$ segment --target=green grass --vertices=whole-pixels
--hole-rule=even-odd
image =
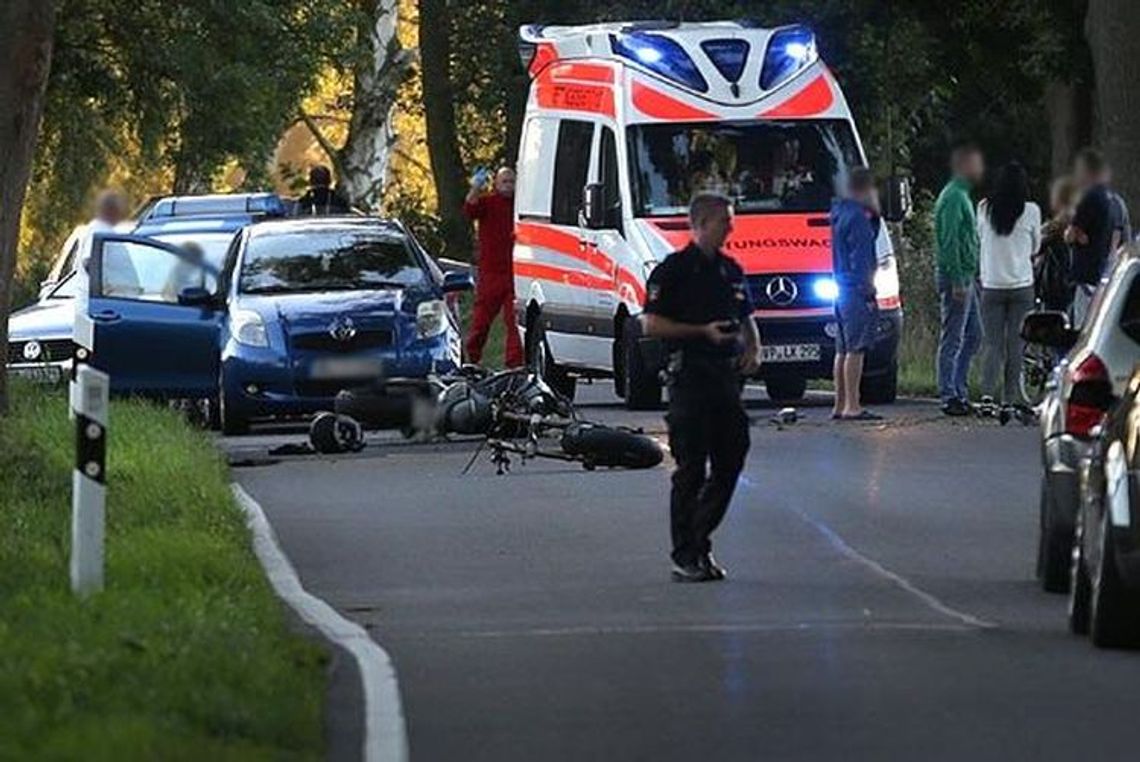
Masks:
[[[899,394],[910,396],[937,397],[938,393],[935,366],[937,347],[937,339],[927,333],[916,331],[909,331],[904,328],[899,348]]]
[[[171,759],[176,760],[317,759],[323,755],[322,726],[325,656],[321,648],[289,630],[283,607],[274,596],[252,551],[244,521],[230,494],[226,466],[206,438],[166,411],[134,401],[112,404],[109,443],[105,591],[81,602],[69,591],[70,483],[74,440],[64,397],[17,385],[11,416],[0,423],[0,759]]]

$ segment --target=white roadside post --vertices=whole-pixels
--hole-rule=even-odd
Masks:
[[[76,456],[73,477],[70,577],[73,593],[87,595],[102,590],[104,578],[104,537],[106,485],[105,462],[109,396],[109,376],[90,366],[94,348],[94,324],[89,315],[88,301],[89,293],[88,264],[91,244],[89,234],[79,260],[79,286],[75,304],[75,315],[73,333],[73,358],[70,387],[70,412],[76,426]]]

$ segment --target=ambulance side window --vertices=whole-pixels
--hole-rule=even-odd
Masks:
[[[552,199],[551,169],[554,165],[559,131],[559,121],[553,118],[539,117],[529,119],[525,126],[518,159],[518,180],[516,190],[516,209],[520,219],[531,219],[550,222]]]
[[[583,200],[583,192],[587,179],[594,123],[574,120],[563,120],[560,125],[553,178],[553,195],[551,221],[555,224],[577,226],[579,213]]]
[[[615,136],[612,130],[607,127],[602,127],[600,150],[600,159],[601,163],[599,176],[604,188],[604,199],[606,211],[605,228],[622,232],[622,207],[618,168],[618,160]]]

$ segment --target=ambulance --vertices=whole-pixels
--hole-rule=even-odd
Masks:
[[[616,391],[634,409],[653,408],[661,403],[662,382],[637,320],[645,301],[647,277],[657,263],[691,239],[686,210],[692,195],[705,189],[722,193],[734,201],[735,223],[725,249],[746,271],[763,348],[762,378],[771,398],[782,402],[801,399],[810,379],[831,377],[836,329],[828,212],[851,169],[867,164],[854,121],[836,79],[819,57],[813,32],[802,25],[766,29],[749,21],[689,23],[655,21],[574,26],[525,26],[520,31],[520,53],[531,80],[519,151],[514,255],[516,311],[530,360],[556,388],[572,396],[579,378],[613,377]],[[876,278],[880,317],[876,343],[868,353],[863,398],[878,403],[894,401],[902,311],[896,262],[885,244]]]

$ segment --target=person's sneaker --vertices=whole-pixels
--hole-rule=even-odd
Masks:
[[[683,564],[674,563],[671,573],[673,581],[683,583],[701,583],[711,581],[715,579],[709,570],[705,568],[699,563]]]
[[[953,417],[963,417],[970,414],[970,409],[969,404],[962,400],[956,399],[952,399],[945,402],[942,406],[942,411],[945,415]]]
[[[727,573],[725,569],[717,563],[714,557],[710,553],[704,555],[699,564],[707,571],[714,581],[721,581],[726,579]]]

